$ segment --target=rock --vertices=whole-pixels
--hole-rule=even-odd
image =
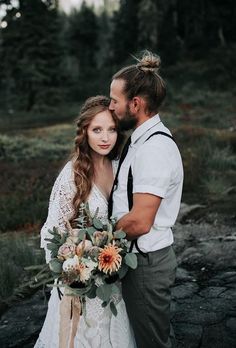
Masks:
[[[29,299],[25,300],[11,308],[2,316],[0,323],[0,334],[1,348],[6,348],[27,347],[27,345],[33,347],[34,343],[36,340],[41,329],[45,316],[47,308],[47,303],[44,296],[42,291],[38,291],[34,296]]]
[[[205,327],[203,333],[201,345],[200,347],[203,348],[208,348],[212,347],[217,348],[231,348],[235,347],[235,335],[229,335],[225,332],[225,328],[223,323],[216,325],[211,325],[211,327]]]
[[[190,276],[190,271],[189,273],[186,269],[179,267],[178,266],[176,273],[176,283],[183,281],[188,281],[193,280],[194,282],[195,278],[191,275]]]
[[[172,296],[173,298],[182,299],[189,298],[193,296],[198,290],[198,285],[194,283],[186,283],[181,285],[175,286],[172,290]]]
[[[226,291],[226,288],[224,287],[208,287],[206,288],[201,291],[200,290],[199,296],[203,297],[204,298],[216,298],[220,297],[220,295]]]
[[[226,327],[229,328],[232,332],[233,333],[235,334],[236,328],[236,319],[235,317],[233,318],[229,318],[226,322]]]
[[[177,348],[196,348],[200,347],[199,344],[201,340],[203,329],[201,325],[195,325],[186,323],[185,325],[179,324],[173,324],[173,327],[175,332],[176,342]]]

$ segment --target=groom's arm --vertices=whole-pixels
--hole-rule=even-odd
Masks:
[[[160,205],[162,199],[161,197],[146,193],[133,193],[133,206],[130,212],[123,216],[117,223],[116,228],[121,229],[127,233],[127,238],[132,239],[136,238],[141,235],[148,233],[153,225],[157,211]]]

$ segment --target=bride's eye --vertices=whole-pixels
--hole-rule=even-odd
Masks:
[[[98,134],[99,133],[101,132],[101,128],[97,127],[93,129],[93,132]]]
[[[118,131],[117,130],[115,127],[111,127],[109,130],[109,132],[113,133]]]

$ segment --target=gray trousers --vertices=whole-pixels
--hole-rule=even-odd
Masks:
[[[172,347],[170,336],[170,316],[171,288],[174,282],[177,264],[175,255],[172,246],[154,252],[150,252],[146,258],[137,253],[138,263],[138,267],[134,270],[129,269],[127,274],[122,281],[122,291],[128,314],[131,324],[133,328],[136,342],[138,348],[168,348]]]

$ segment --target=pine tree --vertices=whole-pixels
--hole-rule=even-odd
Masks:
[[[138,24],[138,12],[140,0],[121,0],[119,10],[114,13],[113,20],[113,32],[111,36],[110,44],[111,50],[111,62],[117,66],[121,66],[126,60],[131,58],[130,54],[136,54],[139,47],[138,44],[138,37],[139,33]]]
[[[139,33],[138,37],[139,47],[142,49],[148,49],[154,51],[157,49],[159,40],[159,35],[157,22],[158,20],[158,6],[156,1],[150,0],[142,0],[139,5],[138,14],[138,25]]]
[[[74,70],[74,80],[76,97],[80,99],[92,94],[96,89],[96,77],[97,67],[96,56],[98,49],[98,21],[94,11],[83,2],[83,3],[79,11],[75,11],[70,15],[68,29],[66,37],[68,52],[70,56],[71,67],[71,71]]]
[[[62,69],[61,63],[63,55],[59,38],[60,26],[59,17],[53,1],[42,2],[41,0],[19,0],[19,9],[13,9],[7,13],[6,19],[8,26],[2,31],[3,63],[6,73],[5,81],[8,92],[8,96],[16,107],[29,111],[33,109],[42,109],[46,106],[53,106],[60,100]],[[18,97],[13,99],[13,95]]]

